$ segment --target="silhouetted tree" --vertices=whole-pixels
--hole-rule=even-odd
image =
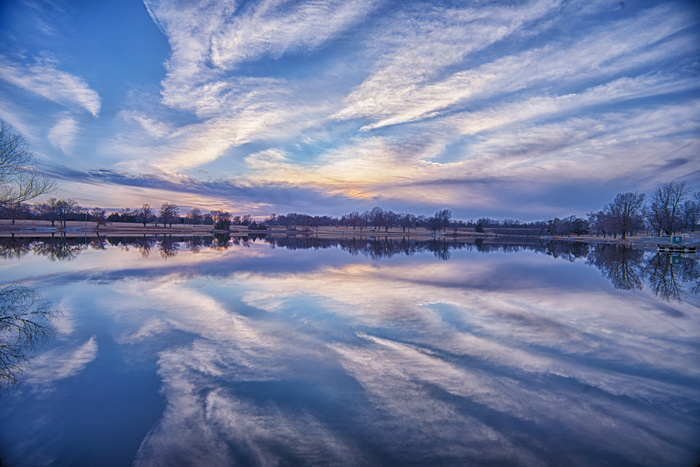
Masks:
[[[663,232],[669,235],[682,229],[683,223],[683,199],[690,193],[690,189],[685,182],[671,182],[660,186],[652,193],[651,204],[647,213],[647,219],[652,227],[656,230],[659,235]]]
[[[686,200],[683,205],[683,225],[684,230],[694,232],[697,226],[700,219],[700,192],[694,193],[694,199],[690,200]]]
[[[57,219],[61,225],[65,228],[67,227],[67,220],[73,215],[80,213],[81,209],[77,202],[71,199],[61,199],[55,202],[56,215]]]
[[[38,172],[34,165],[33,157],[23,136],[13,131],[12,127],[5,122],[0,120],[0,206],[11,205],[25,202],[52,191],[55,187],[54,180]]]
[[[400,215],[399,224],[402,228],[404,232],[410,233],[410,228],[416,225],[417,219],[415,215],[408,213]]]
[[[31,217],[31,212],[28,206],[22,203],[18,202],[16,203],[10,203],[0,204],[0,213],[6,218],[10,219],[12,225],[15,225],[15,221],[19,219],[25,219]]]
[[[179,210],[178,206],[170,203],[164,202],[161,206],[159,215],[163,224],[168,224],[172,229],[172,224],[174,220],[178,218]]]
[[[55,227],[55,222],[58,218],[57,217],[57,213],[56,204],[58,200],[55,198],[49,198],[46,202],[35,205],[34,209],[36,214],[43,219],[51,221],[52,227]]]
[[[96,222],[96,230],[99,230],[99,227],[106,224],[106,215],[105,217],[106,212],[105,210],[98,207],[97,207],[93,209],[91,213],[93,222]]]
[[[613,201],[606,206],[605,213],[608,217],[611,225],[615,232],[621,234],[623,240],[626,238],[626,233],[643,229],[644,225],[643,212],[645,194],[627,192],[618,194]]]
[[[603,210],[595,212],[589,212],[587,215],[590,230],[594,231],[598,236],[602,235],[604,238],[613,231],[612,222],[610,216]]]
[[[149,204],[144,203],[141,208],[137,210],[137,216],[138,220],[142,223],[145,228],[147,223],[151,221],[154,216],[153,211]]]
[[[196,226],[197,225],[201,223],[203,218],[201,209],[195,207],[188,212],[187,217],[192,224]]]
[[[231,225],[231,215],[229,212],[216,210],[217,211],[210,211],[215,223],[214,228],[218,230],[229,230]]]

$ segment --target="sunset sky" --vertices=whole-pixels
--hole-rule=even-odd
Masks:
[[[427,215],[448,207],[457,218],[506,217],[531,220],[597,211],[620,191],[649,192],[660,183],[683,180],[700,190],[700,8],[696,1],[591,0],[571,1],[419,1],[323,0],[309,1],[43,0],[0,1],[0,117],[26,137],[42,170],[60,180],[54,196],[75,198],[82,206],[114,209],[173,201],[184,209],[196,206],[258,216],[296,212],[336,215],[376,207]]]

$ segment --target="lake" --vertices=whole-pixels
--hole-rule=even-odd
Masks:
[[[519,244],[419,242],[379,239],[220,238],[0,239],[0,284],[4,285],[3,313],[11,313],[19,293],[36,304],[39,338],[22,347],[25,354],[2,357],[17,367],[3,374],[0,413],[0,458],[7,465],[398,465],[638,465],[697,466],[700,456],[700,268],[695,258],[610,246],[521,240]],[[6,342],[13,337],[6,327],[1,335]]]

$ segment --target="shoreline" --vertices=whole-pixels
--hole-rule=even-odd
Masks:
[[[52,227],[49,221],[28,221],[24,220],[11,225],[6,221],[0,221],[0,238],[19,237],[51,238],[60,237],[106,237],[177,236],[208,236],[216,234],[226,234],[237,237],[258,236],[281,237],[311,237],[329,239],[386,239],[423,241],[440,240],[449,242],[458,241],[473,243],[478,240],[512,242],[527,240],[581,242],[589,244],[609,244],[631,246],[647,249],[655,249],[659,246],[667,246],[671,244],[671,237],[633,236],[625,239],[608,237],[584,236],[559,236],[532,234],[509,234],[488,229],[483,233],[478,233],[471,229],[434,233],[424,228],[416,228],[407,233],[400,230],[379,231],[366,228],[362,230],[343,227],[329,227],[290,229],[276,226],[266,230],[251,230],[244,226],[233,226],[231,230],[216,230],[210,225],[175,225],[171,227],[123,223],[109,223],[96,228],[93,222],[69,221],[66,228]],[[683,246],[700,246],[700,234],[696,233],[690,236],[683,236]]]

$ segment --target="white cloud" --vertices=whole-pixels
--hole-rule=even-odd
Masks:
[[[372,41],[375,45],[373,57],[379,57],[372,74],[347,97],[347,107],[335,115],[340,118],[391,116],[401,109],[406,112],[409,107],[416,109],[435,99],[451,99],[449,95],[438,93],[447,89],[429,91],[431,84],[438,81],[447,67],[459,65],[470,55],[507,38],[526,23],[541,17],[558,5],[558,1],[542,1],[530,3],[519,8],[505,7],[470,9],[446,9],[426,7],[418,22],[411,16],[399,15],[388,20],[385,28],[377,32]],[[422,109],[419,114],[429,114],[430,110]],[[461,92],[455,88],[448,91]],[[464,93],[469,87],[461,88]]]
[[[4,56],[0,56],[0,78],[27,91],[38,95],[54,102],[64,105],[73,105],[81,107],[97,117],[100,111],[101,103],[98,93],[90,88],[86,82],[78,77],[57,69],[54,63],[46,61],[27,66],[19,65]]]
[[[233,69],[240,61],[254,59],[266,54],[278,56],[289,50],[316,48],[365,16],[372,7],[373,2],[362,0],[303,3],[295,6],[272,0],[241,8],[234,2],[201,2],[185,5],[169,1],[147,2],[148,9],[168,37],[173,53],[167,64],[168,74],[163,83],[163,96],[168,105],[178,108],[192,109],[194,105],[198,113],[207,113],[207,109],[222,110],[220,97],[233,94],[241,95],[236,89],[242,80],[225,76],[223,72]],[[258,88],[265,84],[263,79],[255,79],[255,84]]]
[[[48,137],[49,140],[53,146],[59,149],[65,154],[69,154],[74,147],[76,138],[79,132],[78,122],[72,116],[64,116],[55,124],[49,132]]]
[[[687,58],[696,38],[688,28],[696,20],[681,9],[668,4],[619,15],[605,1],[574,3],[544,0],[509,6],[448,7],[441,4],[406,4],[398,7],[362,2],[197,2],[184,5],[170,1],[148,2],[152,17],[168,37],[172,48],[161,95],[168,112],[191,111],[196,118],[178,126],[178,118],[159,118],[139,111],[122,112],[125,119],[138,125],[109,147],[110,155],[126,156],[120,167],[141,171],[146,166],[172,173],[218,162],[217,171],[230,162],[236,182],[306,184],[327,192],[359,198],[382,198],[454,205],[455,200],[475,197],[472,203],[487,209],[500,199],[466,184],[483,177],[530,182],[541,180],[543,171],[554,170],[546,179],[618,178],[629,174],[631,156],[624,143],[649,142],[641,157],[645,161],[689,144],[694,118],[678,123],[688,134],[673,133],[665,121],[638,120],[639,113],[662,116],[666,110],[652,111],[666,95],[692,92],[695,80],[688,63],[665,66],[675,58]],[[289,53],[298,53],[300,67],[310,64],[315,76],[287,74]],[[428,192],[414,187],[449,179],[465,180],[464,186],[436,186]],[[342,57],[322,46],[343,38]],[[318,141],[313,134],[328,126],[334,129]],[[645,135],[624,120],[637,122],[650,131]]]
[[[145,134],[144,138],[129,136],[118,142],[109,150],[122,154],[133,153],[137,163],[142,163],[146,154],[151,163],[158,168],[172,170],[201,166],[224,156],[229,149],[259,140],[281,140],[298,137],[303,130],[317,124],[337,108],[327,98],[330,91],[317,92],[326,87],[324,76],[298,81],[272,76],[248,76],[232,71],[243,61],[255,60],[264,56],[278,57],[286,52],[316,49],[365,17],[376,3],[365,0],[350,1],[303,2],[293,5],[284,2],[270,1],[242,6],[237,2],[199,2],[184,4],[170,1],[146,2],[150,14],[167,36],[173,52],[166,64],[167,74],[162,83],[163,103],[171,108],[193,112],[200,120],[175,129],[137,112],[124,112],[125,118],[138,122]]]
[[[133,121],[139,124],[141,128],[149,137],[158,139],[170,135],[174,130],[172,126],[166,122],[160,121],[141,112],[132,110],[128,111],[124,111],[120,112],[120,116],[127,121]]]
[[[276,0],[265,0],[255,7],[250,7],[221,26],[211,38],[211,58],[215,67],[223,69],[233,69],[240,62],[264,55],[280,56],[287,52],[302,49],[314,49],[340,33],[366,16],[378,2],[366,0],[332,0],[320,2],[304,2],[294,5]]]
[[[426,69],[409,65],[407,60],[420,62],[417,54],[424,48],[435,47],[429,36],[424,45],[396,52],[397,57],[372,75],[348,96],[346,107],[336,115],[340,118],[368,117],[379,120],[365,126],[366,130],[428,118],[458,103],[462,105],[506,94],[526,90],[530,92],[539,86],[570,84],[595,79],[605,80],[614,75],[641,65],[666,60],[670,56],[687,51],[692,45],[693,37],[683,36],[660,42],[692,24],[693,18],[680,13],[670,14],[666,8],[660,7],[647,12],[639,18],[621,22],[613,29],[592,30],[584,37],[571,43],[555,43],[502,57],[475,68],[469,68],[453,73],[442,79],[432,79],[446,63],[430,62]],[[450,43],[452,47],[465,45],[466,37]],[[513,29],[522,25],[522,18],[518,17]],[[479,44],[484,48],[488,43]]]
[[[26,381],[35,385],[47,385],[55,381],[67,378],[74,376],[80,372],[91,362],[97,357],[98,347],[95,337],[91,337],[88,341],[78,347],[73,349],[59,348],[45,352],[37,356],[32,362],[27,374]]]

